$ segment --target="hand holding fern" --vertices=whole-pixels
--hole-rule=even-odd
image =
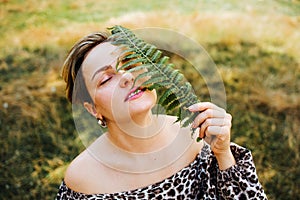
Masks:
[[[181,124],[182,127],[186,127],[194,120],[192,127],[193,129],[192,136],[196,127],[200,127],[199,132],[199,137],[205,139],[210,145],[217,158],[220,169],[225,169],[236,163],[230,150],[230,139],[231,115],[227,114],[225,110],[211,103],[199,103],[198,97],[193,92],[191,84],[185,80],[183,74],[173,68],[173,64],[168,62],[169,57],[161,55],[163,53],[153,45],[147,43],[141,39],[136,37],[130,30],[120,26],[115,26],[111,28],[112,36],[109,38],[112,40],[112,44],[120,46],[123,50],[122,55],[125,55],[121,58],[128,61],[117,70],[125,70],[132,72],[144,69],[145,71],[137,76],[134,83],[138,80],[145,77],[151,77],[147,81],[143,82],[142,86],[151,89],[165,88],[164,92],[158,100],[158,104],[164,106],[167,111],[177,110],[177,119]]]
[[[207,143],[211,145],[211,148],[215,155],[218,161],[219,167],[222,170],[226,169],[235,164],[234,158],[230,150],[230,136],[231,122],[232,118],[230,114],[226,113],[226,111],[212,103],[208,102],[202,102],[191,105],[188,109],[192,112],[200,112],[195,119],[192,125],[192,128],[196,128],[199,127],[199,137],[204,139]]]

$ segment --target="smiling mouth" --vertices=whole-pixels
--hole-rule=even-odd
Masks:
[[[139,98],[141,95],[142,97],[142,95],[146,89],[147,88],[137,87],[139,88],[134,88],[131,90],[130,91],[126,98],[125,98],[124,102],[131,100],[133,100]]]

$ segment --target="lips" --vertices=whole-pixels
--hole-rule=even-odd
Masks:
[[[124,101],[127,101],[136,99],[140,97],[141,95],[142,97],[142,95],[146,89],[147,88],[138,87],[134,87],[134,88],[130,90],[130,91],[127,95]]]

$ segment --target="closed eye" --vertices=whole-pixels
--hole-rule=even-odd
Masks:
[[[105,84],[112,79],[112,76],[110,76],[104,79],[99,82],[98,87],[99,87]]]

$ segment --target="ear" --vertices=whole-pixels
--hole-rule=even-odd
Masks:
[[[94,105],[90,103],[86,102],[83,103],[83,104],[85,108],[90,114],[96,118],[99,118],[99,115],[96,110]]]

